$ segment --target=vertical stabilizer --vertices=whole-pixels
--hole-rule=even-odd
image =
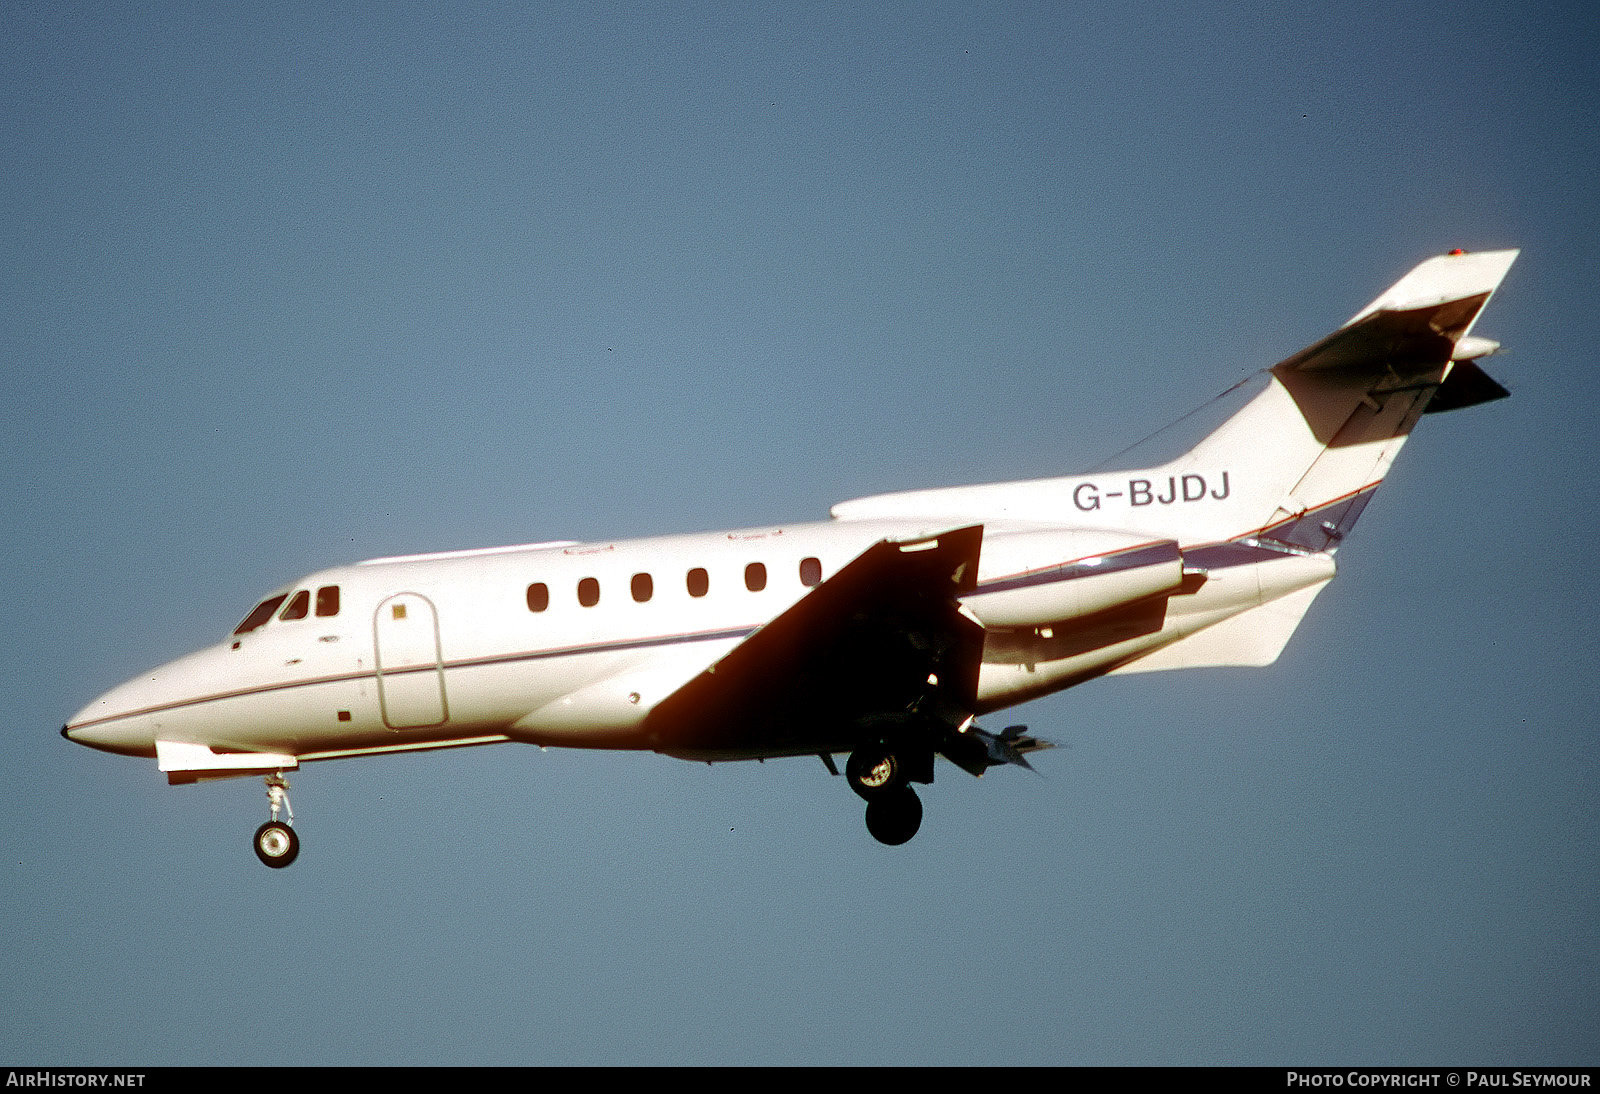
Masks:
[[[1271,539],[1313,551],[1335,550],[1384,476],[1432,397],[1458,367],[1474,377],[1470,390],[1462,383],[1462,398],[1478,402],[1504,391],[1469,361],[1457,363],[1458,349],[1495,345],[1469,336],[1472,326],[1519,252],[1510,250],[1475,254],[1456,252],[1424,261],[1335,332],[1270,368],[1266,385],[1247,406],[1176,462],[1184,466],[1236,468],[1241,491],[1250,495],[1237,533],[1265,529]]]
[[[1243,404],[1217,428],[1179,457],[1156,466],[1069,477],[888,494],[842,502],[831,510],[837,519],[896,518],[985,521],[1001,519],[1114,529],[1176,540],[1185,547],[1262,535],[1294,548],[1319,552],[1336,550],[1435,394],[1444,389],[1439,409],[1452,409],[1503,396],[1505,391],[1471,361],[1496,344],[1470,335],[1473,325],[1519,252],[1509,250],[1474,254],[1455,252],[1426,260],[1328,336],[1287,358],[1229,394]]]

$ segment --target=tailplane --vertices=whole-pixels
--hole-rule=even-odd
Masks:
[[[1321,580],[1273,596],[1263,595],[1256,607],[1203,626],[1151,654],[1113,671],[1131,673],[1209,666],[1261,666],[1275,661],[1331,573],[1331,558],[1354,525],[1421,415],[1501,399],[1508,393],[1474,362],[1499,347],[1469,332],[1517,255],[1515,250],[1470,255],[1459,252],[1427,260],[1335,332],[1268,369],[1261,393],[1183,458],[1190,463],[1248,467],[1259,488],[1255,507],[1264,513],[1269,498],[1278,493],[1270,513],[1253,530],[1185,552],[1185,566],[1214,575],[1231,566],[1288,554],[1310,554],[1300,562],[1328,559],[1329,571]],[[1268,566],[1261,566],[1258,580],[1266,583]]]
[[[1476,405],[1507,393],[1474,362],[1499,346],[1471,333],[1477,318],[1519,253],[1507,250],[1476,253],[1453,252],[1424,261],[1336,331],[1261,373],[1222,397],[1231,416],[1176,458],[1135,470],[1108,470],[1082,476],[887,494],[840,503],[831,512],[839,519],[919,517],[947,521],[1011,520],[1114,529],[1174,539],[1185,548],[1260,536],[1295,550],[1331,553],[1349,531],[1423,412]]]
[[[1497,343],[1470,335],[1474,323],[1519,253],[1511,250],[1473,254],[1454,252],[1424,261],[1335,332],[1271,367],[1263,394],[1185,456],[1185,463],[1251,467],[1260,516],[1246,521],[1261,537],[1306,550],[1334,551],[1350,530],[1424,411],[1473,406],[1508,394],[1473,361],[1498,349]]]

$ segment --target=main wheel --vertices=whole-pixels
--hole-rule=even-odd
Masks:
[[[880,795],[869,800],[866,809],[866,825],[871,835],[884,845],[897,846],[908,842],[919,830],[923,814],[923,808],[919,798],[910,787],[904,786],[893,792]]]
[[[264,824],[256,831],[253,843],[255,853],[262,863],[273,868],[285,868],[296,859],[299,849],[299,840],[293,829],[282,823],[273,821]]]
[[[887,795],[904,786],[906,779],[903,765],[898,756],[881,745],[869,745],[856,750],[847,761],[846,776],[851,787],[862,799],[870,801],[881,795]]]

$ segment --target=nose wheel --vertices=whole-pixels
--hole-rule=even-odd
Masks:
[[[291,864],[299,853],[299,840],[293,829],[285,824],[274,821],[263,824],[255,833],[254,842],[255,853],[262,863],[273,868],[282,868]]]
[[[289,784],[281,773],[265,776],[271,819],[256,830],[253,842],[254,851],[260,861],[268,867],[280,869],[288,866],[298,857],[300,842],[292,826],[293,816],[287,793]],[[286,823],[278,820],[280,809],[286,813]]]

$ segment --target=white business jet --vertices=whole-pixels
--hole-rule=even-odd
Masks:
[[[255,852],[267,866],[286,867],[299,854],[284,774],[310,761],[505,742],[581,748],[649,750],[688,760],[716,761],[816,754],[836,776],[835,754],[848,754],[845,778],[866,804],[867,829],[886,845],[911,839],[923,816],[913,785],[933,782],[936,753],[974,776],[1048,746],[1020,725],[989,733],[975,719],[1106,674],[1273,663],[1320,589],[1335,575],[1335,555],[1421,414],[1481,404],[1508,394],[1474,362],[1499,348],[1471,328],[1518,252],[1452,253],[1425,261],[1338,330],[1222,396],[1230,417],[1176,458],[1142,469],[881,495],[837,504],[826,522],[615,542],[558,542],[377,559],[313,573],[263,597],[226,640],[134,678],[90,702],[62,728],[65,738],[100,750],[155,759],[172,784],[243,775],[266,776],[271,819],[255,833]]]

